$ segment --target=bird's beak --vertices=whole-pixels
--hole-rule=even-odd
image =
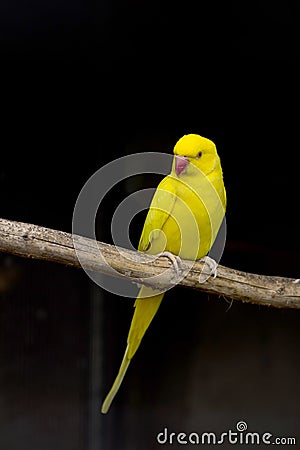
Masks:
[[[184,157],[185,156],[180,156],[176,155],[175,158],[175,171],[177,176],[178,176],[185,170],[189,163],[189,162],[188,158]]]

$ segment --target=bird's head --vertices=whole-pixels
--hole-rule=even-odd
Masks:
[[[173,170],[176,174],[179,177],[191,175],[199,169],[203,173],[206,175],[213,171],[219,159],[217,153],[215,144],[210,140],[199,135],[195,134],[188,134],[179,139],[174,148],[174,155]]]

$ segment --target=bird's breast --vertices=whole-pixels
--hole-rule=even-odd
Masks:
[[[196,260],[202,257],[208,253],[215,239],[224,216],[224,208],[222,199],[214,186],[209,182],[205,182],[203,186],[199,185],[194,186],[190,186],[180,183],[177,190],[176,199],[171,213],[164,225],[162,230],[166,237],[166,250],[178,255],[184,259]]]

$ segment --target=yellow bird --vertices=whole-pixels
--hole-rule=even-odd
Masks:
[[[226,193],[223,181],[222,169],[215,145],[212,141],[197,134],[188,134],[179,139],[174,148],[174,158],[171,173],[160,182],[152,200],[145,222],[137,250],[154,255],[168,254],[194,261],[205,257],[211,248],[215,239],[225,214],[226,202]],[[157,311],[163,298],[164,294],[144,286],[140,290],[134,305],[135,309],[127,340],[127,347],[117,376],[110,391],[104,401],[101,410],[103,414],[107,413],[114,398],[122,382],[131,360],[136,352],[145,333]]]

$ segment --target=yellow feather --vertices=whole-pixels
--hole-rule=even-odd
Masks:
[[[224,216],[226,205],[226,194],[224,186],[221,165],[214,143],[208,139],[195,134],[191,134],[182,137],[174,147],[174,160],[171,173],[161,181],[152,200],[144,225],[139,244],[139,251],[155,254],[168,251],[185,259],[196,260],[206,255],[212,246]],[[121,384],[132,358],[136,352],[144,335],[159,307],[164,295],[148,287],[142,287],[135,302],[135,309],[127,340],[127,348],[116,379],[102,406],[102,414],[107,412]],[[178,161],[178,157],[187,162],[186,169],[179,173],[176,165]]]
[[[102,407],[101,412],[106,414],[114,398],[117,393],[122,382],[131,360],[139,346],[142,339],[146,331],[158,309],[163,298],[164,294],[156,295],[145,299],[144,297],[152,294],[155,292],[150,288],[142,287],[139,294],[142,298],[137,298],[135,302],[135,309],[127,341],[127,347],[117,376],[112,387],[104,401]]]

